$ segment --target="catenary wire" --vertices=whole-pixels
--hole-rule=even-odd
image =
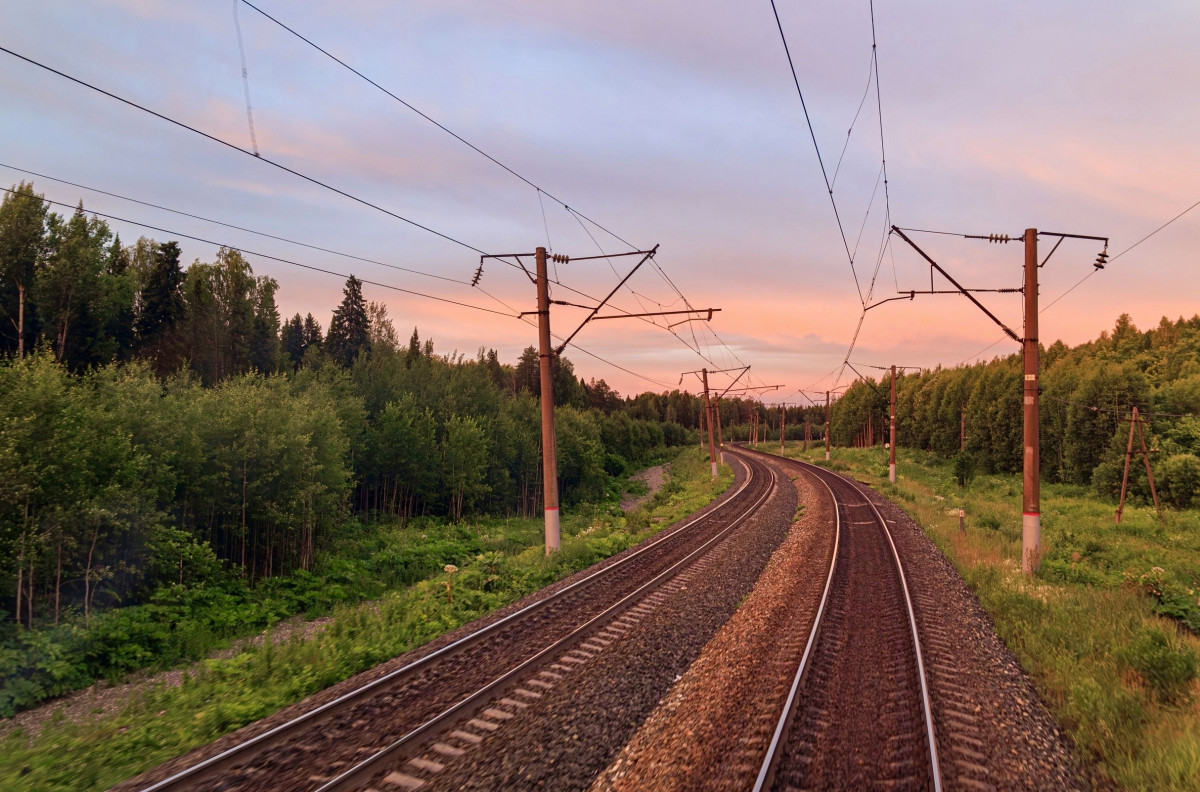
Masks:
[[[577,210],[513,168],[466,139],[429,115],[307,37],[248,0],[239,0],[262,16],[336,63],[365,81],[381,92],[427,121],[537,191],[540,200],[543,195],[559,204],[581,221],[585,221],[630,248],[637,249],[633,244],[603,225]],[[652,266],[659,275],[676,293],[689,309],[692,305],[656,261],[651,261]],[[631,287],[625,286],[627,290],[634,294],[641,305],[640,297]],[[549,245],[549,235],[547,227],[547,236]]]
[[[860,301],[864,303],[853,259],[834,196],[832,187],[821,156],[819,147],[799,82],[798,77],[778,12],[776,7],[775,0],[771,0],[771,5],[797,92],[798,93],[828,194],[832,205],[839,231],[850,266]]]

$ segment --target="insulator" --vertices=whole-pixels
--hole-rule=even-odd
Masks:
[[[1107,247],[1098,256],[1096,261],[1094,265],[1096,269],[1103,269],[1108,260]]]
[[[564,264],[569,262],[569,256],[562,254],[552,254],[552,261],[556,263],[564,263]]]
[[[475,287],[481,278],[483,271],[483,267],[481,263],[474,275],[471,285]]]
[[[993,243],[1007,243],[1012,240],[1009,235],[1005,234],[989,234],[989,241]]]

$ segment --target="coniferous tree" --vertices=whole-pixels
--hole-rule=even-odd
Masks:
[[[421,355],[421,347],[417,329],[415,326],[410,339],[405,358],[405,368],[411,368]]]
[[[276,372],[281,365],[280,319],[275,300],[278,284],[273,278],[263,276],[256,279],[254,290],[254,316],[250,341],[250,363],[253,368],[264,374]]]
[[[369,351],[370,345],[370,326],[367,310],[367,306],[362,294],[362,282],[352,275],[346,282],[343,301],[334,312],[326,339],[326,349],[332,358],[348,368],[359,355]]]
[[[311,348],[319,349],[323,348],[324,342],[323,330],[319,322],[315,319],[311,313],[308,313],[303,322],[303,348],[305,352]]]
[[[282,353],[285,359],[285,363],[290,363],[293,369],[298,369],[303,358],[305,347],[304,321],[298,312],[282,326],[281,333],[281,339]]]
[[[186,308],[183,292],[184,275],[180,265],[181,249],[176,241],[159,244],[145,282],[138,296],[138,313],[135,326],[139,351],[151,360],[156,373],[163,376],[177,369],[181,361],[181,340],[179,336]]]

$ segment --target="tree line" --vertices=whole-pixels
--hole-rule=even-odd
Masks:
[[[414,328],[407,344],[401,342],[384,305],[364,300],[361,281],[350,276],[326,332],[311,314],[281,321],[275,301],[278,283],[255,273],[240,252],[222,247],[214,261],[181,266],[179,244],[142,238],[128,246],[81,206],[67,219],[50,212],[29,183],[21,182],[4,196],[0,217],[0,625],[30,627],[89,617],[96,609],[147,601],[165,587],[190,586],[229,572],[250,582],[312,567],[315,553],[358,523],[425,515],[457,520],[472,514],[534,515],[542,508],[537,352],[529,347],[513,365],[482,347],[476,356],[441,354]],[[560,488],[565,506],[604,499],[613,478],[650,459],[658,449],[693,441],[699,399],[687,393],[656,395],[622,398],[602,380],[580,381],[568,359],[559,357],[554,367]]]
[[[1041,350],[1042,396],[1040,403],[1041,473],[1046,481],[1090,487],[1108,498],[1119,492],[1130,428],[1131,408],[1136,405],[1146,420],[1147,443],[1160,496],[1177,508],[1200,506],[1200,316],[1172,321],[1164,317],[1155,328],[1141,332],[1127,315],[1121,315],[1110,332],[1104,331],[1097,339],[1072,348],[1059,341]],[[898,375],[897,379],[897,445],[953,457],[961,454],[984,472],[1012,473],[1021,470],[1023,441],[1022,356],[1016,354],[973,365]],[[856,381],[834,404],[831,423],[834,441],[841,446],[860,442],[868,425],[874,427],[874,442],[884,443],[888,418],[888,377]],[[1149,482],[1142,466],[1134,464],[1130,471],[1130,488],[1137,498],[1150,499]]]

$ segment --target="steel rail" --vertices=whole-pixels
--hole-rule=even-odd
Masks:
[[[358,788],[386,768],[382,766],[386,761],[410,758],[406,753],[418,749],[451,726],[474,707],[495,696],[530,670],[556,655],[563,653],[617,617],[630,606],[684,570],[757,511],[774,491],[779,477],[769,465],[743,458],[749,472],[743,490],[755,477],[754,468],[756,464],[772,478],[763,493],[736,516],[721,530],[686,556],[568,634],[467,696],[458,702],[318,788],[315,792],[342,792]]]
[[[817,477],[828,493],[834,505],[835,519],[835,536],[828,573],[821,600],[801,659],[756,781],[753,792],[761,792],[773,782],[774,774],[779,758],[779,749],[783,744],[798,704],[798,694],[809,666],[808,665],[821,625],[837,565],[837,557],[841,535],[841,514],[837,506],[837,499],[832,489],[824,479]]]
[[[934,792],[942,792],[941,775],[929,689],[917,625],[907,580],[900,557],[887,523],[871,500],[856,482],[829,469],[798,460],[777,457],[794,466],[812,473],[826,488],[834,498],[838,529],[840,535],[840,512],[837,508],[838,499],[824,477],[832,476],[863,498],[883,530],[891,549],[903,592],[913,644],[920,688]],[[755,787],[755,792],[761,792],[770,781],[778,760],[778,752],[797,703],[797,695],[806,667],[809,652],[807,647],[777,727]],[[809,644],[814,645],[825,603],[824,595],[818,616],[810,635]],[[826,596],[832,579],[834,565],[826,585]]]
[[[741,485],[709,511],[695,517],[671,532],[660,535],[611,564],[588,575],[563,588],[447,645],[277,726],[143,788],[138,792],[164,792],[168,790],[183,789],[219,774],[221,768],[235,761],[244,761],[288,740],[305,730],[316,726],[336,716],[338,712],[385,690],[387,685],[398,685],[434,664],[489,637],[503,626],[515,623],[547,605],[563,599],[568,593],[596,582],[667,542],[677,539],[687,531],[735,501],[751,483],[753,476],[749,475]]]

